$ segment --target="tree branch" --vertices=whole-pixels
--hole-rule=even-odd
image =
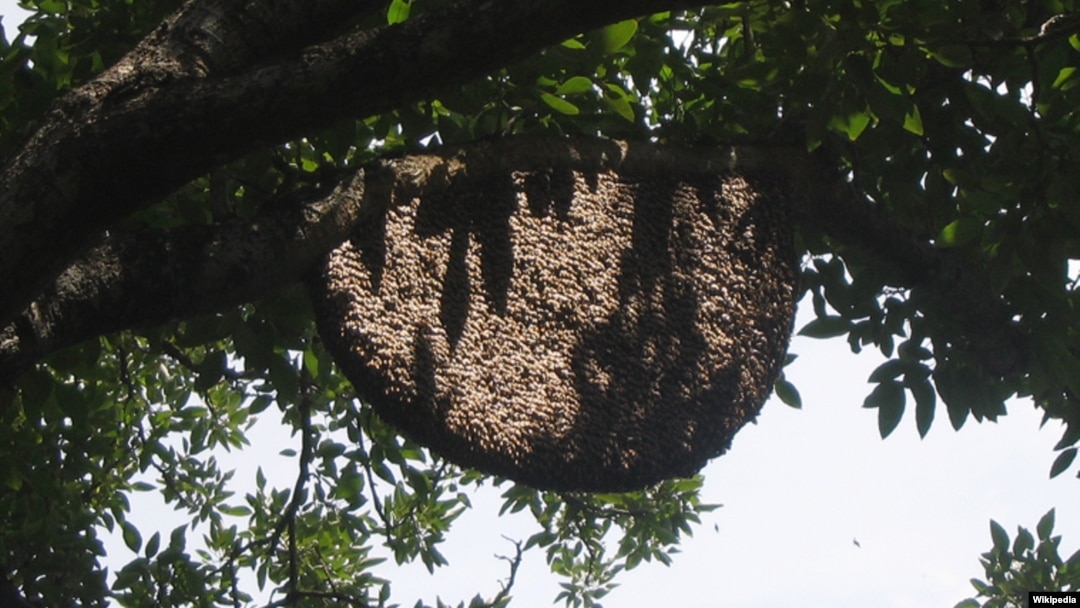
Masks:
[[[12,375],[44,355],[93,337],[124,329],[147,327],[211,312],[253,300],[298,281],[329,249],[346,238],[357,219],[364,191],[363,171],[346,177],[327,191],[308,194],[308,200],[270,204],[272,211],[251,222],[233,221],[211,226],[198,226],[115,235],[90,251],[70,267],[10,325],[0,330],[0,376]]]
[[[511,592],[516,581],[516,577],[523,558],[523,552],[522,543],[505,536],[503,538],[512,543],[515,548],[515,554],[513,558],[505,556],[496,556],[500,559],[509,563],[509,575],[506,583],[502,585],[501,589],[488,605],[495,608],[508,604],[511,598]]]
[[[291,56],[310,45],[326,41],[344,33],[362,20],[380,11],[386,4],[381,0],[268,0],[238,3],[233,0],[195,0],[189,2],[164,23],[111,71],[136,73],[160,61],[162,50],[184,67],[180,72],[192,76],[224,75],[262,63]]]

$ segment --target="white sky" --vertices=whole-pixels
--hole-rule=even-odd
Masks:
[[[681,606],[760,608],[788,605],[826,605],[837,608],[951,606],[974,593],[967,580],[983,575],[977,556],[991,547],[988,522],[993,517],[1014,536],[1017,524],[1033,530],[1042,513],[1057,507],[1055,534],[1063,534],[1062,557],[1080,548],[1080,484],[1073,470],[1051,481],[1047,476],[1061,428],[1054,424],[1039,432],[1040,417],[1029,402],[1011,401],[1008,415],[998,423],[977,424],[972,420],[958,433],[953,431],[942,408],[926,440],[919,440],[910,410],[889,440],[879,439],[875,411],[859,407],[870,388],[864,380],[882,359],[873,352],[852,356],[843,340],[817,341],[795,338],[790,351],[801,356],[786,372],[802,393],[804,410],[794,410],[774,399],[767,404],[760,419],[737,435],[731,451],[705,468],[704,501],[725,506],[707,515],[670,568],[648,563],[618,578],[621,585],[603,601],[610,608]],[[476,497],[473,508],[460,519],[442,550],[451,565],[430,576],[422,565],[383,568],[382,575],[393,581],[396,601],[407,606],[419,599],[434,605],[436,595],[454,604],[480,593],[491,598],[506,575],[506,564],[495,557],[513,552],[503,535],[524,540],[536,530],[529,516],[498,518],[498,493],[490,492]],[[549,606],[561,580],[548,573],[542,553],[527,554],[515,586],[515,607]],[[236,480],[251,479],[257,463],[264,465],[291,441],[275,424],[262,423],[251,436],[253,453],[221,464],[238,468]],[[147,539],[158,526],[165,535],[183,519],[153,508],[132,518]],[[291,487],[295,468],[287,462],[267,474],[282,487]],[[15,0],[0,0],[0,14],[11,39]],[[113,569],[131,559],[120,541],[113,538],[107,545],[118,557]]]

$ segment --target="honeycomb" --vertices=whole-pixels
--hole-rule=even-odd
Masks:
[[[746,177],[724,171],[694,172],[644,164],[634,167],[527,167],[459,178],[435,193],[365,202],[364,219],[353,237],[330,254],[313,289],[320,335],[362,399],[402,432],[450,461],[539,488],[567,491],[619,491],[643,488],[666,478],[693,475],[710,459],[727,451],[736,432],[759,412],[782,365],[791,329],[797,273],[786,200]]]

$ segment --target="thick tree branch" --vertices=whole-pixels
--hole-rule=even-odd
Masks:
[[[381,0],[250,0],[240,2],[226,0],[190,0],[169,17],[116,64],[97,77],[89,87],[71,92],[68,98],[76,98],[85,93],[99,94],[104,89],[111,91],[117,88],[146,86],[152,74],[159,79],[151,86],[161,86],[165,79],[174,80],[189,77],[224,76],[253,66],[296,55],[304,48],[336,37],[384,5]]]
[[[232,0],[193,0],[147,39],[121,63],[136,71],[160,55],[161,49],[169,49],[171,55],[185,62],[188,67],[185,73],[201,75],[224,75],[262,63],[295,55],[302,49],[333,38],[345,32],[363,19],[383,9],[385,0],[247,0],[243,2]]]
[[[382,5],[373,0],[270,0],[239,3],[222,0],[192,0],[165,21],[116,64],[89,83],[64,95],[46,115],[33,137],[0,175],[0,277],[10,287],[7,299],[0,299],[0,320],[8,317],[34,287],[42,287],[61,266],[113,221],[131,209],[146,205],[179,184],[151,185],[153,178],[141,180],[136,177],[155,155],[152,139],[145,136],[149,128],[170,122],[169,114],[145,117],[146,122],[128,124],[128,137],[116,121],[107,121],[114,106],[139,98],[150,97],[185,82],[211,77],[221,77],[276,58],[297,56],[305,46],[327,40]],[[127,196],[139,196],[137,188],[144,187],[143,200],[124,205],[116,183],[128,183]],[[170,146],[166,139],[156,145]],[[18,257],[28,251],[29,259]]]
[[[0,331],[0,377],[12,373],[41,356],[91,337],[127,328],[145,327],[222,309],[230,305],[251,301],[296,281],[326,251],[345,238],[356,221],[364,191],[363,170],[337,184],[330,192],[310,193],[307,200],[272,204],[273,211],[252,222],[232,221],[213,226],[196,226],[113,236],[92,250],[69,268],[9,326]]]
[[[256,147],[281,141],[345,118],[372,115],[427,96],[443,87],[465,83],[580,32],[633,16],[696,4],[687,0],[599,0],[584,5],[575,1],[476,0],[451,3],[448,7],[400,24],[352,34],[307,49],[301,57],[223,77],[171,77],[176,70],[141,67],[141,72],[155,77],[128,79],[123,87],[96,81],[75,92],[46,117],[34,140],[0,173],[0,285],[7,287],[7,297],[0,301],[0,320],[9,319],[111,223],[145,206],[216,165]]]

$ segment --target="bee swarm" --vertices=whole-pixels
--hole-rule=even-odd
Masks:
[[[529,169],[458,180],[440,193],[371,205],[356,236],[330,254],[314,291],[320,334],[361,397],[407,435],[455,463],[546,489],[598,491],[634,490],[670,477],[690,475],[728,448],[735,433],[758,414],[784,361],[796,296],[796,263],[785,202],[778,195],[757,190],[746,178],[731,174],[674,175],[669,171],[575,170],[569,168]]]

